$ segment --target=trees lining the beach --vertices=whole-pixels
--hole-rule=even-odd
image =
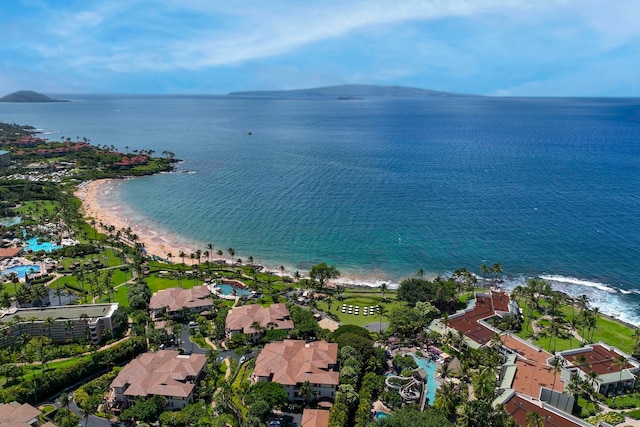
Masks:
[[[331,279],[336,279],[340,277],[340,273],[334,265],[328,265],[324,262],[320,263],[312,266],[310,270],[309,275],[311,279],[319,290],[323,289],[327,281]]]

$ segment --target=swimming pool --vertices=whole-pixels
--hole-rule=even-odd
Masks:
[[[435,373],[437,369],[436,363],[428,359],[422,358],[412,354],[418,366],[424,368],[427,372],[427,394],[428,404],[432,406],[435,401],[436,391],[439,386],[439,382],[435,378]]]
[[[375,414],[375,418],[377,419],[381,419],[389,416],[392,415],[385,412],[377,411]]]
[[[248,296],[252,294],[249,290],[243,289],[240,288],[229,284],[223,284],[225,283],[221,284],[217,284],[216,287],[220,289],[222,295],[233,295],[233,290],[237,291],[236,292],[236,296],[241,297]]]
[[[17,266],[14,266],[6,269],[0,274],[4,276],[14,271],[20,278],[25,278],[28,273],[35,272],[40,272],[40,267],[36,265],[21,265]]]
[[[51,242],[39,242],[35,236],[27,240],[27,245],[26,250],[36,252],[41,251],[50,252],[57,249],[61,247],[56,245]]]

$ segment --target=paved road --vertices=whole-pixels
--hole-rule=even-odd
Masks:
[[[86,427],[125,427],[125,424],[122,423],[112,422],[103,418],[98,417],[94,415],[90,415],[87,420],[83,416],[82,410],[79,408],[73,400],[69,404],[69,409],[80,418],[80,425],[84,427],[86,422]],[[54,402],[56,407],[63,407],[61,406],[59,399]]]

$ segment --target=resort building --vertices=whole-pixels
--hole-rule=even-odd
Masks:
[[[0,168],[2,168],[6,167],[10,165],[10,152],[5,150],[0,150]]]
[[[257,358],[254,370],[250,378],[254,382],[272,381],[283,385],[290,401],[303,400],[299,395],[299,391],[302,384],[308,381],[311,387],[316,391],[318,399],[333,402],[339,381],[339,373],[337,364],[338,352],[338,344],[319,341],[308,343],[302,340],[285,340],[281,342],[274,342],[266,345]]]
[[[574,396],[562,392],[568,383],[567,374],[563,370],[555,371],[550,366],[553,355],[512,334],[504,334],[500,336],[501,350],[507,358],[501,368],[499,380],[500,381],[499,390],[510,390],[545,402],[559,409],[570,413],[574,404]]]
[[[563,392],[569,380],[567,370],[554,371],[550,365],[553,355],[514,335],[494,327],[486,321],[495,316],[519,315],[519,309],[516,301],[511,301],[505,292],[492,292],[488,294],[478,293],[467,309],[450,317],[444,326],[442,320],[434,321],[429,327],[441,333],[445,333],[451,328],[464,335],[465,344],[473,349],[489,345],[499,345],[499,350],[505,355],[505,361],[501,368],[499,380],[499,389],[504,392],[511,391],[542,401],[559,409],[570,413],[574,403],[574,397]],[[494,337],[500,338],[498,343]]]
[[[173,316],[184,310],[190,313],[199,313],[213,309],[212,308],[211,291],[207,285],[197,286],[190,289],[177,288],[173,288],[162,290],[152,295],[149,305],[151,311],[154,318],[159,317],[165,312]]]
[[[594,384],[596,391],[604,395],[619,394],[634,387],[637,375],[640,370],[640,363],[636,359],[616,348],[602,343],[588,345],[582,348],[563,351],[558,354],[566,361],[566,368],[571,375],[578,375],[584,379],[595,373]]]
[[[0,348],[13,344],[19,336],[26,334],[32,336],[45,336],[58,343],[79,340],[88,340],[97,345],[105,338],[113,338],[113,331],[117,326],[114,316],[118,309],[118,303],[109,304],[94,304],[15,309],[11,309],[3,313],[0,319]]]
[[[127,408],[134,404],[137,399],[155,396],[163,396],[167,402],[166,408],[170,410],[181,409],[192,402],[195,387],[204,376],[206,365],[206,356],[202,354],[180,355],[178,351],[168,350],[161,350],[156,352],[143,353],[126,365],[118,374],[111,384],[107,402],[111,409],[120,410]]]
[[[227,338],[229,338],[236,333],[242,333],[250,337],[255,342],[259,339],[266,330],[283,330],[287,331],[293,329],[294,324],[290,317],[289,311],[285,304],[281,303],[272,304],[268,307],[263,307],[257,304],[251,304],[233,308],[228,312],[225,325]],[[259,328],[255,328],[259,323]]]
[[[329,410],[313,409],[304,409],[301,422],[301,427],[328,427],[329,421]]]
[[[12,402],[7,404],[0,404],[0,427],[57,427],[49,421],[41,426],[39,420],[40,411],[29,404],[21,404],[16,402]]]
[[[471,300],[467,309],[460,311],[449,317],[445,326],[442,322],[442,318],[435,321],[430,325],[431,329],[444,334],[450,327],[464,334],[466,345],[472,348],[479,348],[489,343],[494,335],[501,332],[500,330],[495,328],[488,324],[485,320],[494,316],[503,317],[507,315],[519,316],[519,308],[516,302],[511,300],[507,294],[503,292],[491,292],[488,294],[476,293],[475,299]]]
[[[583,420],[574,417],[543,402],[535,400],[515,392],[514,389],[502,394],[494,401],[494,405],[500,404],[504,404],[506,410],[513,418],[517,425],[521,427],[528,427],[532,425],[528,417],[530,413],[538,413],[542,421],[544,427],[592,427],[592,425]]]

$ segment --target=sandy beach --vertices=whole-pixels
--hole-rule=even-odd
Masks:
[[[177,255],[182,251],[187,254],[193,253],[198,249],[205,252],[206,248],[196,248],[182,242],[175,235],[170,232],[140,221],[131,221],[122,211],[121,207],[113,206],[109,199],[117,180],[111,179],[102,179],[88,182],[81,184],[74,194],[81,200],[84,216],[87,220],[94,219],[99,231],[105,231],[100,227],[100,223],[113,226],[118,230],[123,230],[130,227],[133,233],[137,235],[149,255],[154,255],[169,260],[169,254],[173,255],[170,259],[175,262],[182,261]],[[212,254],[211,258],[220,259],[220,255]],[[185,258],[187,264],[189,259]]]

